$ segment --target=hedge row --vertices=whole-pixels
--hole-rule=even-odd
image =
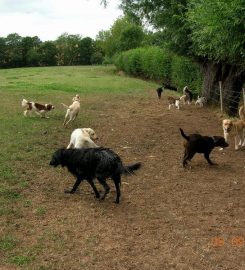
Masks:
[[[199,93],[200,89],[201,89],[202,79],[201,73],[198,66],[189,59],[187,58],[174,55],[166,50],[158,47],[149,47],[145,48],[139,48],[123,52],[116,56],[114,62],[117,68],[123,71],[127,74],[166,83],[177,87],[181,92],[185,85],[188,85],[191,90],[195,93]]]

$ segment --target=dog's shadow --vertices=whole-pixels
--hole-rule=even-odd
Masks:
[[[193,162],[192,160],[192,164],[187,166],[188,167],[184,168],[184,171],[189,172],[193,172],[200,173],[200,171],[205,172],[207,172],[207,169],[210,173],[212,171],[223,172],[223,170],[225,175],[228,172],[235,173],[236,171],[236,169],[229,164],[214,163],[214,165],[205,164],[205,163],[200,161]]]

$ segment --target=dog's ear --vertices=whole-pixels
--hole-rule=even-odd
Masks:
[[[224,141],[224,137],[220,136],[214,136],[212,137],[213,139],[215,144],[220,142]]]

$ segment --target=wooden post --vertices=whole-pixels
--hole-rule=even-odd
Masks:
[[[245,111],[245,88],[241,89],[243,90],[243,107]]]
[[[221,113],[223,113],[223,98],[222,85],[222,81],[219,81],[220,96],[220,103],[221,109]]]

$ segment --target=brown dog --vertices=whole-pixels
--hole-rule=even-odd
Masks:
[[[25,108],[24,115],[25,117],[33,111],[40,116],[44,118],[50,118],[46,116],[46,113],[54,109],[54,106],[51,104],[45,104],[45,105],[31,101],[27,101],[26,99],[23,99],[21,103],[22,107]]]
[[[203,153],[205,158],[210,165],[214,165],[214,163],[210,160],[209,156],[212,150],[216,147],[220,147],[225,148],[223,147],[228,147],[229,145],[222,136],[215,136],[211,137],[207,136],[203,136],[199,134],[190,134],[188,137],[180,127],[181,136],[182,135],[185,139],[186,140],[184,143],[185,150],[183,160],[183,167],[184,167],[189,163],[186,161],[191,161],[191,160],[196,153]]]
[[[180,109],[180,102],[179,98],[175,98],[171,96],[169,97],[168,98],[169,107],[167,108],[171,109],[171,107],[176,107],[174,108]]]
[[[224,137],[227,143],[230,137],[234,137],[235,139],[235,150],[238,150],[240,146],[245,146],[245,120],[238,120],[224,119],[222,123],[222,125],[224,133]]]

